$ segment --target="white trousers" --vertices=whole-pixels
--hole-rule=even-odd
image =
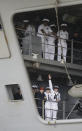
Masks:
[[[59,111],[50,109],[45,109],[45,120],[56,120],[57,118],[57,112]]]
[[[45,109],[45,120],[49,121],[50,119],[51,121],[51,110],[49,109]]]
[[[47,59],[54,60],[55,52],[55,45],[54,41],[45,41],[45,57],[44,55],[45,59]]]
[[[55,110],[52,110],[52,120],[56,120],[57,118],[57,112],[59,111]]]
[[[42,44],[42,46],[43,58],[46,59],[54,60],[55,52],[55,45],[54,41],[55,41],[52,37],[52,39],[47,38],[49,37],[41,36]]]
[[[24,37],[22,40],[22,50],[23,54],[27,55],[28,53],[29,55],[29,37]]]
[[[58,43],[58,55],[57,60],[60,61],[61,61],[61,57],[62,55],[64,60],[66,63],[66,59],[67,49],[67,43],[65,42],[60,42],[62,43]]]
[[[54,101],[52,102],[51,103],[51,114],[52,120],[56,120],[57,118],[58,107],[58,103]]]
[[[52,120],[56,120],[57,118],[58,107],[58,103],[56,102],[48,102],[48,100],[45,104],[45,120],[49,121]]]
[[[50,111],[51,103],[48,101],[46,101],[45,104],[45,120],[49,121],[50,119],[51,121],[51,109]]]

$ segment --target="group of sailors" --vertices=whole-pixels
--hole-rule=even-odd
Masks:
[[[50,73],[48,76],[49,83],[49,87],[46,87],[45,91],[44,92],[44,88],[42,85],[39,90],[39,91],[34,94],[34,95],[36,102],[38,110],[39,113],[41,117],[42,117],[46,120],[49,121],[53,121],[57,119],[58,106],[58,102],[59,102],[61,98],[60,99],[60,94],[58,90],[59,88],[60,87],[56,85],[53,87]]]
[[[44,19],[43,18],[42,23],[43,24],[39,25],[37,33],[36,32],[35,27],[34,28],[33,24],[31,24],[29,20],[24,20],[25,26],[25,31],[24,36],[22,40],[22,47],[24,51],[24,54],[28,54],[27,51],[28,53],[28,48],[29,44],[27,43],[31,43],[28,41],[31,41],[31,37],[30,36],[34,37],[37,34],[37,38],[38,37],[41,39],[42,47],[41,46],[42,50],[42,56],[45,60],[46,59],[54,60],[55,54],[55,43],[56,39],[58,41],[57,44],[58,49],[57,54],[57,61],[61,62],[63,56],[63,60],[66,62],[67,46],[68,35],[67,28],[67,24],[61,24],[61,28],[57,33],[56,29],[56,25],[54,24],[49,25],[49,21],[50,23],[49,19]]]

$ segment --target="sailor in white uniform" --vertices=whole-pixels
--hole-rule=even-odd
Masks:
[[[46,91],[44,92],[45,96],[45,120],[50,121],[51,119],[51,100],[50,102],[51,98],[50,89],[49,87],[46,87]]]
[[[34,37],[36,32],[35,29],[35,27],[31,24],[30,24],[29,20],[24,20],[25,27],[25,31],[24,36],[22,40],[22,49],[24,54],[27,55],[27,54],[31,55],[32,51],[31,53],[32,49],[32,37]]]
[[[57,86],[52,87],[54,88],[54,91],[51,96],[52,101],[51,105],[52,113],[52,120],[56,120],[57,118],[58,107],[58,103],[60,100],[60,93],[58,91],[59,87]]]
[[[50,25],[52,32],[51,36],[49,36],[48,41],[48,48],[49,58],[50,60],[54,60],[55,54],[55,47],[56,33],[56,25],[54,24],[52,24]]]
[[[58,86],[54,86],[54,90],[53,88],[51,78],[50,74],[48,77],[49,77],[49,87],[51,91],[51,93],[50,97],[52,101],[51,102],[51,114],[52,120],[56,120],[57,118],[58,106],[58,102],[62,99],[60,97],[60,93],[58,91],[59,87]]]
[[[48,59],[52,59],[54,58],[50,55],[52,54],[52,50],[51,45],[52,45],[50,39],[50,35],[52,35],[52,31],[50,27],[48,26],[49,20],[48,19],[44,19],[42,20],[43,24],[42,24],[38,27],[38,31],[37,36],[41,38],[42,44],[42,46],[43,58]]]
[[[57,59],[60,63],[61,61],[61,57],[62,55],[65,62],[66,62],[67,46],[68,34],[68,33],[66,29],[67,28],[67,24],[61,24],[61,30],[57,32],[58,40],[58,55]]]

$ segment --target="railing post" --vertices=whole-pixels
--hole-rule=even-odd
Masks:
[[[65,119],[65,99],[63,102],[63,119]]]
[[[44,120],[44,99],[42,102],[42,117]]]
[[[71,62],[73,65],[73,38],[71,41]]]
[[[29,55],[32,55],[32,34],[33,33],[29,32]]]

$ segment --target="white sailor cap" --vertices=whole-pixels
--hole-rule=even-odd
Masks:
[[[52,87],[55,89],[59,89],[59,87],[60,86],[56,85]]]
[[[43,21],[49,22],[50,20],[45,18],[41,21],[45,22]]]
[[[61,26],[67,27],[67,24],[61,24]]]
[[[38,86],[36,85],[32,85],[32,88],[35,89],[36,88],[37,90]]]
[[[51,24],[50,27],[56,27],[56,25],[55,24]]]
[[[24,23],[28,23],[30,21],[28,20],[23,20]]]
[[[50,90],[49,86],[48,88],[47,86],[45,90]]]

